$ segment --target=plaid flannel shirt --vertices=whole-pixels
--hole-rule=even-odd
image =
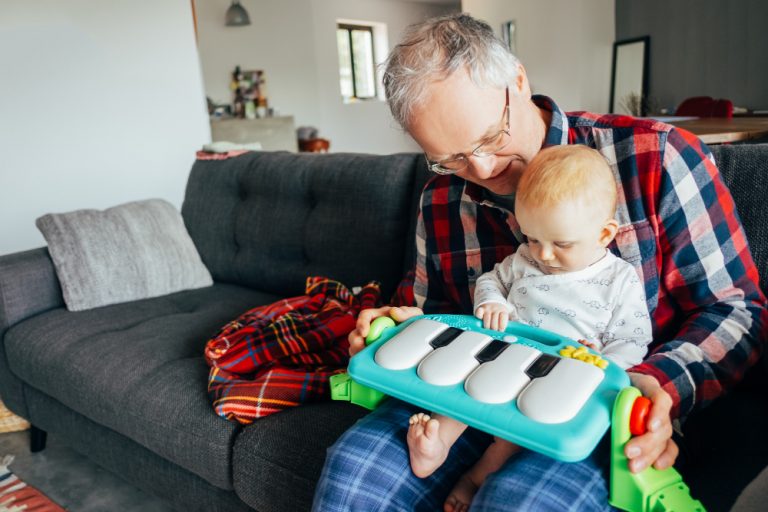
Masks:
[[[741,379],[746,370],[760,358],[768,332],[768,314],[764,297],[758,286],[758,274],[731,196],[721,178],[709,149],[694,135],[658,121],[583,112],[563,113],[549,97],[533,96],[537,105],[553,114],[543,147],[561,144],[583,144],[597,149],[608,161],[620,185],[616,218],[621,226],[610,250],[633,265],[645,284],[648,308],[653,318],[654,338],[648,358],[630,371],[654,376],[673,399],[672,417],[682,418],[713,400]],[[425,185],[417,224],[415,269],[401,283],[393,303],[417,305],[429,313],[439,312],[471,314],[475,280],[525,241],[513,213],[493,202],[481,187],[455,176],[435,176]]]

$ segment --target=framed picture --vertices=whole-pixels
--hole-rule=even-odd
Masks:
[[[511,20],[502,24],[502,39],[507,45],[513,55],[517,55],[516,42],[516,24],[515,20]]]
[[[609,108],[611,113],[639,116],[645,116],[648,110],[649,80],[649,49],[650,39],[648,35],[636,38],[616,41],[613,46],[613,57]]]

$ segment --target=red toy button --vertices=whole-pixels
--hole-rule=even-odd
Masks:
[[[633,404],[629,421],[629,427],[631,435],[643,435],[646,431],[646,420],[650,411],[651,405],[651,401],[645,397],[641,396],[636,398]]]

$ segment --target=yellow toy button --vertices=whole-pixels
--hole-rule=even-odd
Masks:
[[[609,362],[598,355],[588,353],[586,348],[582,346],[577,347],[569,345],[559,351],[559,356],[576,359],[589,364],[592,364],[604,370],[606,369]]]

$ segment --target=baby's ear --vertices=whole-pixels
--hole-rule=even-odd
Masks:
[[[604,225],[601,231],[600,242],[605,248],[612,242],[616,235],[618,231],[618,222],[614,219],[609,219]]]

